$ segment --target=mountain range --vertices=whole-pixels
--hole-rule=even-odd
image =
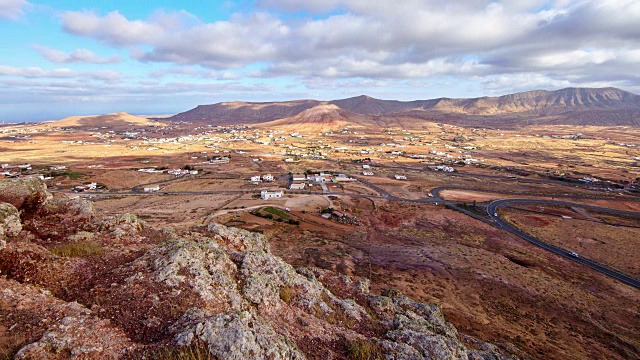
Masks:
[[[225,102],[209,105],[200,105],[193,109],[161,120],[168,121],[185,121],[218,125],[247,124],[270,126],[300,126],[321,128],[347,125],[387,127],[398,126],[408,128],[419,127],[422,122],[430,121],[469,126],[490,126],[511,127],[527,125],[554,125],[559,124],[578,125],[627,126],[640,126],[640,96],[617,88],[568,88],[554,91],[535,90],[496,97],[484,97],[463,99],[443,98],[410,101],[382,100],[363,95],[345,99],[329,101],[303,100],[280,102]]]

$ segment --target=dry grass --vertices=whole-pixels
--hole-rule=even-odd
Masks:
[[[0,336],[0,360],[8,360],[13,359],[16,353],[24,346],[26,342],[26,338],[16,335],[10,335],[6,336]]]
[[[357,340],[348,344],[347,351],[347,355],[348,359],[353,360],[373,360],[382,358],[382,352],[380,346],[365,340]]]
[[[55,247],[50,251],[55,255],[63,257],[80,257],[99,254],[103,252],[102,248],[99,244],[95,243],[75,243],[71,244],[67,244]]]
[[[284,286],[279,289],[279,295],[281,300],[288,304],[292,299],[295,294],[295,289],[287,285]]]

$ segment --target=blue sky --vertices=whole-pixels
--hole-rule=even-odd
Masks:
[[[151,1],[52,1],[0,0],[0,31],[4,34],[0,49],[0,121],[34,121],[55,119],[70,116],[124,111],[139,114],[177,113],[201,104],[235,100],[266,101],[311,98],[329,100],[365,94],[379,98],[407,100],[440,97],[470,97],[539,89],[551,90],[571,86],[600,87],[612,86],[640,93],[640,2],[636,0],[571,1],[565,0],[455,1],[431,0],[376,1],[360,0]]]

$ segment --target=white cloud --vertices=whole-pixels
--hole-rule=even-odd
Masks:
[[[121,58],[116,56],[108,58],[101,58],[93,52],[87,49],[76,49],[70,53],[36,44],[31,46],[42,55],[42,56],[55,63],[82,63],[105,64],[110,64],[122,62]]]
[[[102,18],[91,12],[73,12],[69,11],[61,14],[62,23],[65,30],[74,34],[95,38],[115,46],[123,46],[147,43],[152,43],[165,34],[165,32],[160,24],[151,23],[139,20],[134,21],[130,21],[117,11],[111,12]]]
[[[621,81],[624,76],[635,79],[634,71],[638,71],[637,50],[640,46],[640,5],[637,0],[586,0],[577,2],[564,0],[462,0],[456,1],[432,0],[376,1],[366,0],[257,0],[258,11],[233,15],[228,20],[206,23],[185,12],[158,12],[146,19],[130,19],[116,11],[103,16],[90,12],[66,12],[61,17],[64,29],[73,34],[91,38],[118,47],[128,47],[135,59],[148,62],[161,62],[209,68],[208,75],[200,70],[192,76],[233,79],[243,73],[258,77],[281,77],[388,80],[455,76],[462,79],[487,78],[486,85],[501,83],[494,77],[503,75],[530,85],[592,83],[595,74],[609,76],[610,81]],[[314,17],[284,16],[281,12],[307,12]]]
[[[81,78],[105,81],[114,81],[122,79],[122,73],[107,70],[105,71],[82,72],[66,68],[59,68],[51,70],[45,70],[39,67],[16,67],[0,65],[0,76],[4,76],[36,79],[37,78]]]
[[[19,18],[24,15],[25,9],[31,4],[24,0],[0,0],[0,18],[11,20],[15,20]]]

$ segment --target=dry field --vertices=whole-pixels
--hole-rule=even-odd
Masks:
[[[316,266],[371,278],[374,291],[396,287],[409,296],[443,306],[447,319],[463,331],[486,340],[513,344],[536,358],[586,359],[591,358],[625,359],[629,357],[626,346],[640,346],[637,302],[640,298],[637,291],[538,249],[519,239],[455,212],[430,205],[408,205],[377,200],[374,210],[362,211],[363,225],[345,234],[331,225],[319,231],[290,229],[268,231],[273,251],[296,266]],[[604,323],[599,321],[603,316],[608,320]]]
[[[266,146],[248,141],[225,141],[235,136],[230,133],[202,134],[222,140],[198,140],[194,138],[158,144],[115,136],[100,140],[94,136],[96,131],[82,128],[52,132],[50,126],[38,125],[18,128],[30,138],[16,141],[0,134],[0,163],[29,163],[45,167],[61,164],[83,175],[77,179],[61,176],[48,182],[55,188],[67,188],[94,180],[110,188],[93,204],[106,213],[132,212],[159,229],[165,226],[195,226],[212,216],[223,223],[265,233],[270,238],[273,251],[295,266],[315,266],[371,278],[373,292],[396,287],[410,297],[442,305],[448,318],[460,331],[542,359],[626,359],[640,356],[640,292],[532,246],[510,234],[440,206],[338,196],[286,194],[284,198],[265,201],[255,198],[261,188],[286,188],[287,180],[255,186],[246,181],[251,175],[271,173],[278,176],[309,171],[333,171],[356,175],[363,170],[354,160],[370,158],[375,176],[362,178],[398,197],[412,199],[427,198],[428,192],[438,187],[451,187],[441,193],[444,198],[467,201],[530,196],[580,196],[634,199],[631,195],[620,195],[578,187],[568,183],[528,183],[514,172],[524,170],[530,174],[527,179],[544,179],[545,174],[565,174],[573,177],[600,176],[614,180],[633,180],[640,176],[634,157],[640,157],[640,148],[621,145],[637,143],[637,129],[584,127],[533,127],[514,130],[470,129],[426,122],[421,130],[358,131],[357,135],[336,131],[326,136],[313,131],[295,139],[282,132],[284,139]],[[567,219],[512,211],[509,218],[537,236],[638,275],[638,229],[614,227],[580,219]],[[454,164],[455,174],[375,166],[380,165],[424,169],[427,165],[405,155],[426,154],[426,161],[445,163],[467,156],[477,159],[479,166]],[[251,215],[248,210],[266,207],[289,208],[292,217],[301,222],[298,226]],[[140,168],[155,167],[180,168],[186,165],[205,170],[197,175],[178,179],[166,174],[149,175],[135,171]],[[321,218],[317,211],[330,206],[356,215],[361,224],[354,227]],[[639,202],[571,199],[570,201],[626,210],[640,211]],[[328,184],[330,192],[380,195],[375,190],[358,183]],[[162,129],[163,136],[150,127],[148,137],[178,137],[198,134],[191,126],[184,124]],[[133,186],[163,181],[160,193],[141,195],[126,194]],[[244,190],[247,194],[161,194],[168,192],[225,191]],[[229,164],[201,164],[215,154],[232,156]],[[314,160],[297,155],[313,149],[328,159]],[[582,133],[583,139],[563,139],[550,137]],[[481,175],[518,176],[517,180],[495,179]],[[407,175],[406,182],[393,179],[395,174]],[[345,153],[330,150],[338,147],[347,147]],[[296,162],[284,163],[286,157],[296,157]],[[319,185],[306,191],[321,192]],[[612,219],[591,213],[608,222]],[[83,142],[70,144],[61,141]]]
[[[629,251],[640,247],[640,228],[608,225],[587,219],[578,219],[579,215],[569,210],[556,213],[573,217],[569,219],[556,216],[526,212],[519,210],[509,209],[503,210],[505,219],[517,227],[539,239],[571,251],[575,251],[582,256],[604,264],[636,277],[640,278],[640,254],[636,251]],[[636,218],[636,226],[640,226],[640,220]],[[549,209],[545,207],[545,212],[553,213]],[[616,221],[616,223],[624,223],[624,221]],[[612,221],[615,217],[608,217]]]

